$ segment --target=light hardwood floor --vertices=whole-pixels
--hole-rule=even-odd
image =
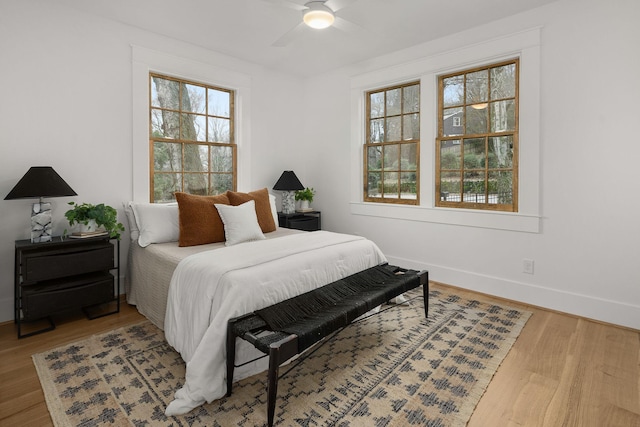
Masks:
[[[432,288],[451,290],[468,298],[502,303],[530,310],[533,314],[481,399],[468,425],[484,427],[519,426],[556,426],[605,427],[640,426],[640,332],[599,323],[576,317],[505,301],[459,289],[432,283]],[[13,322],[0,325],[0,426],[52,426],[36,372],[31,359],[32,354],[142,320],[136,309],[123,303],[121,313],[89,321],[82,316],[63,320],[54,331],[18,340]]]

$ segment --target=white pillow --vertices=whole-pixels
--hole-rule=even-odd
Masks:
[[[179,230],[178,203],[157,204],[153,203],[130,203],[131,207],[134,213],[135,219],[139,232],[138,243],[141,247],[145,247],[153,243],[161,243],[179,241]]]
[[[279,226],[279,223],[277,210],[276,203],[276,196],[269,194],[269,197],[271,209],[274,221],[276,228],[280,227]]]
[[[225,236],[226,240],[224,245],[229,246],[248,241],[266,239],[259,225],[255,208],[255,201],[251,200],[240,205],[235,206],[220,204],[215,204],[224,226]]]
[[[133,242],[139,238],[139,230],[135,220],[135,216],[132,208],[133,202],[123,202],[123,208],[127,219],[129,234],[130,234],[130,238]]]

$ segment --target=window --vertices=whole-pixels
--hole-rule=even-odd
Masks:
[[[380,202],[419,205],[419,154],[420,132],[420,83],[414,82],[403,85],[385,88],[366,93],[367,128],[364,149],[364,200],[368,202]]]
[[[436,140],[436,206],[506,211],[517,212],[518,164],[518,86],[519,60],[509,61],[438,77],[438,136]]]
[[[151,159],[150,178],[151,202],[164,202],[174,200],[174,192],[179,191],[202,195],[219,194],[236,188],[237,151],[234,136],[234,91],[155,74],[149,74],[150,92],[150,153]]]
[[[400,64],[394,61],[381,60],[382,66],[362,70],[351,78],[351,126],[349,198],[351,214],[357,217],[372,217],[532,233],[539,233],[541,224],[540,186],[541,124],[540,102],[541,72],[541,27],[505,35],[501,27],[492,27],[493,34],[490,38],[485,28],[472,30],[462,38],[445,38],[446,43],[412,48],[407,53],[414,59]],[[439,128],[442,124],[438,114],[439,104],[439,81],[441,77],[461,75],[477,70],[492,68],[511,63],[515,63],[516,119],[517,132],[513,136],[512,204],[504,210],[493,205],[485,209],[468,209],[459,203],[442,200],[439,181],[441,173],[436,145],[440,137]],[[363,198],[363,188],[367,189],[367,176],[363,170],[363,148],[368,136],[367,92],[410,81],[420,82],[421,113],[420,133],[431,141],[420,149],[419,180],[419,206],[394,203],[370,203]],[[449,137],[462,142],[462,134]],[[462,114],[460,125],[466,124]]]

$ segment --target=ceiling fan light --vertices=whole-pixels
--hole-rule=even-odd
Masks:
[[[319,29],[323,29],[332,25],[335,19],[333,11],[324,5],[324,2],[318,1],[316,2],[311,2],[306,5],[308,8],[303,13],[303,20],[305,24],[312,28]]]

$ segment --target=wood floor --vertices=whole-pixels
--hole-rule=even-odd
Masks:
[[[468,425],[484,427],[521,426],[556,426],[605,427],[640,426],[640,331],[635,331],[509,302],[513,306],[530,310],[533,314],[480,401]],[[17,340],[13,322],[0,325],[0,426],[52,426],[37,375],[30,355],[82,338],[143,320],[136,310],[123,303],[121,313],[89,321],[82,317],[61,320],[55,331]],[[506,302],[482,295],[433,283],[432,288],[444,288],[483,301]]]

